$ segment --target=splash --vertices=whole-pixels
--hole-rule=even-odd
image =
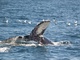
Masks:
[[[37,44],[33,43],[29,44],[20,44],[17,46],[36,46],[34,47],[41,46],[71,46],[71,45],[70,41],[61,41],[59,42],[51,42],[54,44],[44,44],[46,45],[42,44]]]
[[[69,41],[61,41],[57,42],[53,42],[53,45],[56,46],[67,46],[71,45],[71,42]]]
[[[8,47],[0,47],[0,52],[8,52],[10,48]]]

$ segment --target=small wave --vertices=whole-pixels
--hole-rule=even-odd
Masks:
[[[80,52],[80,47],[76,46],[72,46],[65,49],[70,50],[74,50],[78,51],[79,50]]]
[[[67,35],[74,38],[80,38],[80,34],[75,34],[71,35]]]

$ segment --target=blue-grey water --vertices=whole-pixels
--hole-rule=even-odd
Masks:
[[[50,24],[44,34],[49,40],[54,41],[70,41],[72,45],[70,46],[45,46],[43,47],[39,46],[41,47],[25,46],[16,46],[10,47],[10,49],[9,50],[4,52],[0,52],[0,60],[80,60],[80,0],[0,0],[0,41],[4,40],[10,37],[21,35],[26,35],[30,33],[33,28],[37,25],[37,23],[41,22],[43,20],[49,20],[51,21]],[[6,47],[1,47],[2,51],[3,49],[4,48]]]

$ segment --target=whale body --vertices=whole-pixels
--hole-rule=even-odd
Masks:
[[[39,44],[53,44],[51,41],[46,38],[45,38],[43,34],[50,23],[50,21],[46,21],[48,20],[44,21],[43,21],[38,24],[37,23],[37,27],[36,25],[35,28],[31,31],[30,35],[21,36],[17,36],[10,38],[7,39],[0,42],[1,43],[5,43],[14,45],[15,44],[28,44],[30,40],[31,41],[34,41]]]
[[[21,36],[16,36],[11,38],[5,39],[7,40],[0,41],[0,44],[5,45],[5,44],[10,45],[14,45],[27,44],[27,45],[30,44],[34,42],[36,44],[40,46],[41,45],[48,45],[48,44],[57,46],[64,45],[69,45],[71,43],[68,41],[63,41],[57,42],[53,42],[49,40],[45,37],[43,36],[45,35],[43,35],[45,31],[50,23],[50,21],[46,20],[45,21],[41,21],[40,23],[36,25],[29,35]],[[32,45],[34,45],[33,43]]]

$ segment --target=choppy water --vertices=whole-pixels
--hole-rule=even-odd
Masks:
[[[29,34],[34,27],[39,22],[44,19],[45,20],[47,19],[51,21],[51,22],[47,30],[46,30],[44,35],[50,40],[53,41],[69,41],[73,44],[70,46],[47,46],[41,47],[43,46],[38,47],[28,46],[19,46],[7,47],[9,46],[5,47],[0,47],[0,60],[79,60],[80,58],[80,0],[0,0],[0,40],[4,40],[10,37],[20,35],[25,35]]]

